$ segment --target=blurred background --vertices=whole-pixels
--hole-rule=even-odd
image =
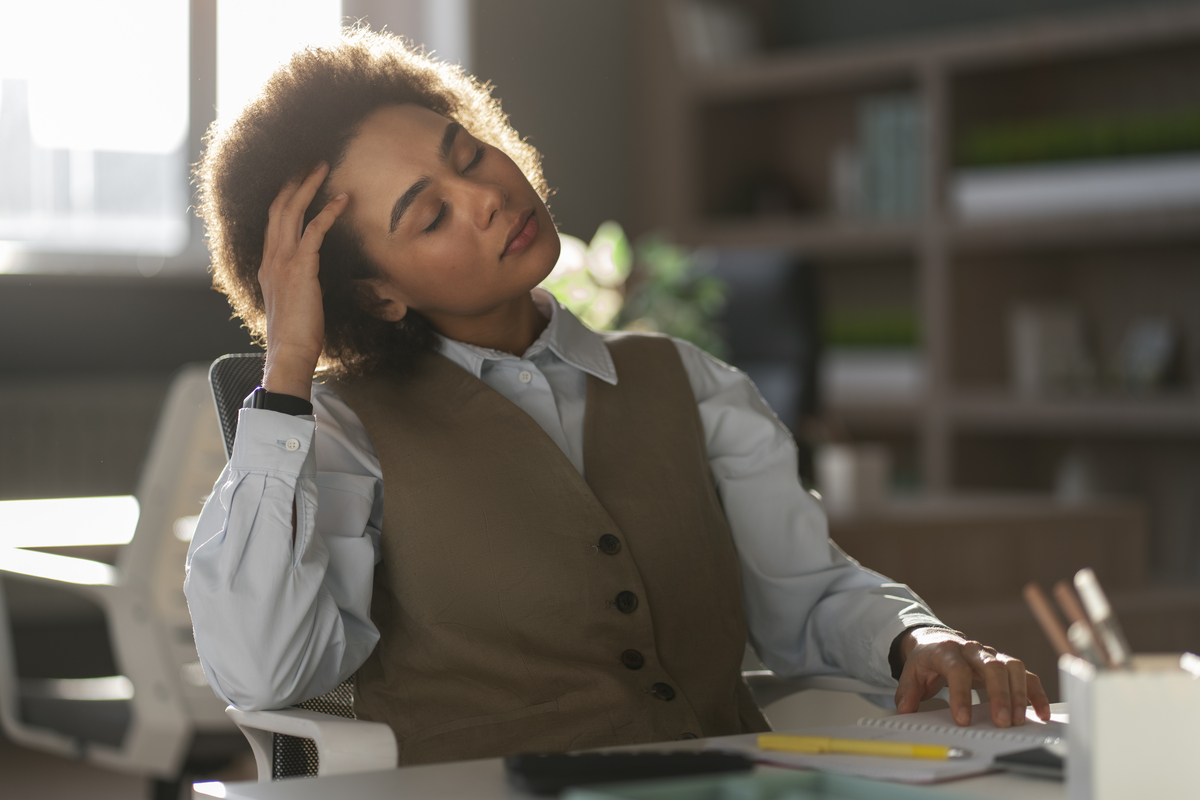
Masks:
[[[516,128],[541,149],[565,256],[547,285],[594,326],[660,330],[688,338],[747,371],[802,447],[802,479],[823,494],[833,538],[852,556],[920,592],[949,625],[1025,659],[1058,698],[1053,655],[1019,597],[1027,580],[1047,587],[1085,565],[1096,569],[1137,651],[1200,649],[1200,2],[1188,0],[574,0],[0,0],[0,600],[0,711],[8,739],[0,747],[7,796],[178,797],[181,775],[235,775],[247,752],[199,675],[181,588],[190,524],[225,459],[205,383],[181,367],[254,348],[211,284],[188,171],[214,118],[229,118],[291,50],[329,40],[357,20],[404,35],[494,85]]]

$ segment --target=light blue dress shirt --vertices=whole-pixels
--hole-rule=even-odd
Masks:
[[[380,637],[369,615],[374,569],[378,559],[384,487],[378,457],[356,414],[328,386],[313,384],[314,417],[296,417],[266,410],[242,409],[233,452],[201,514],[189,552],[185,584],[199,656],[211,686],[221,698],[242,709],[284,707],[327,692],[358,670]],[[891,642],[910,625],[941,624],[914,592],[858,565],[830,541],[821,504],[799,484],[795,442],[745,375],[685,342],[675,341],[701,416],[711,468],[739,556],[750,642],[765,665],[781,675],[846,674],[879,686],[895,686],[887,659]],[[550,323],[522,358],[443,338],[442,353],[530,414],[583,474],[583,431],[587,374],[615,385],[620,378],[602,340],[541,288],[533,296]],[[293,503],[297,514],[295,542],[292,524]]]

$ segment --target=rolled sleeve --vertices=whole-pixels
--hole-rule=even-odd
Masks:
[[[233,452],[200,516],[188,555],[185,585],[199,657],[213,690],[224,700],[242,709],[284,707],[331,690],[363,662],[379,637],[369,618],[371,577],[377,550],[377,529],[373,531],[370,518],[373,505],[373,476],[319,472],[318,447],[322,438],[313,419],[257,409],[241,409]]]

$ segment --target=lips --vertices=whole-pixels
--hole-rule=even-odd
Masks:
[[[514,224],[509,233],[506,247],[501,257],[512,255],[523,251],[532,241],[536,236],[539,230],[539,223],[534,209],[530,210],[521,216]]]

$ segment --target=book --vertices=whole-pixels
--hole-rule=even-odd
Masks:
[[[950,193],[955,212],[960,219],[968,222],[979,221],[1142,211],[1200,206],[1200,153],[1181,154],[1087,161],[973,168],[958,170],[951,179]]]
[[[998,728],[990,721],[990,705],[983,703],[972,706],[972,724],[963,728],[955,724],[948,709],[873,719],[861,719],[854,725],[836,726],[784,732],[840,738],[950,745],[970,751],[970,757],[945,761],[832,754],[799,754],[761,750],[756,746],[757,734],[723,738],[712,743],[710,747],[749,756],[758,762],[778,766],[818,770],[837,774],[914,784],[931,783],[977,775],[997,770],[994,760],[997,756],[1038,747],[1061,747],[1066,740],[1067,720],[1064,704],[1054,704],[1051,722],[1043,722],[1028,709],[1026,724],[1020,727]]]

